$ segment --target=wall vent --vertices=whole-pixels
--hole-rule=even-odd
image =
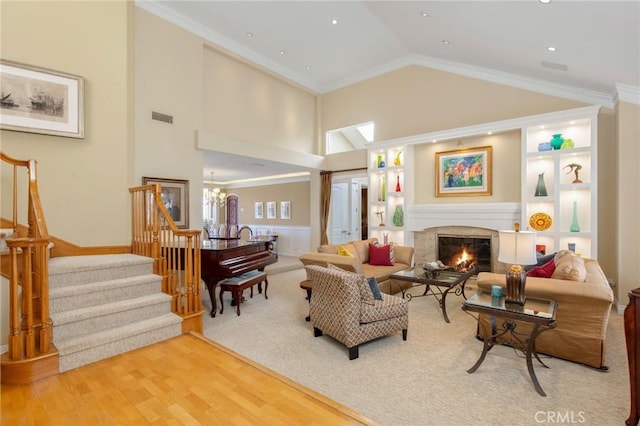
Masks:
[[[152,111],[152,119],[155,120],[161,121],[172,124],[173,122],[173,117],[169,115],[160,113],[158,112]]]

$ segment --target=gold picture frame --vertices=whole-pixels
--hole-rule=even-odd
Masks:
[[[473,148],[438,152],[435,158],[436,165],[435,169],[436,177],[436,197],[484,196],[492,195],[492,146],[487,146]]]
[[[178,228],[186,230],[189,226],[189,180],[149,177],[142,177],[143,185],[160,184],[162,201]]]

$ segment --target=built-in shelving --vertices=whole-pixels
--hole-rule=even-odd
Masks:
[[[388,240],[400,243],[404,243],[405,215],[405,203],[406,199],[404,190],[406,182],[405,167],[405,146],[397,146],[390,148],[382,148],[369,151],[369,166],[368,170],[369,184],[369,219],[369,236],[377,237],[379,241],[383,241],[386,233]],[[398,221],[398,215],[402,216],[402,220]]]
[[[544,245],[548,254],[575,245],[575,251],[586,257],[597,257],[597,164],[596,157],[597,135],[597,109],[591,109],[588,114],[583,108],[574,113],[568,112],[547,115],[544,122],[533,123],[523,128],[522,149],[523,154],[522,167],[522,219],[525,229],[533,230],[538,233],[537,241],[539,245]],[[564,139],[571,139],[574,147],[540,152],[539,144],[551,141],[554,134],[561,134]],[[547,214],[551,219],[551,225],[546,229],[538,229],[530,223],[532,216],[537,213]],[[540,174],[546,190],[546,195],[535,195],[540,181]],[[576,212],[574,220],[574,204]]]

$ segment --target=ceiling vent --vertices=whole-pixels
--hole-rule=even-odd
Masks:
[[[541,61],[541,66],[545,68],[553,69],[562,71],[566,71],[568,70],[568,66],[564,64],[555,63],[546,61]]]

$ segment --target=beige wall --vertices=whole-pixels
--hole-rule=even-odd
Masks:
[[[427,68],[415,65],[400,69],[321,95],[321,130],[323,134],[327,131],[369,121],[375,121],[375,142],[483,123],[585,106],[581,103]]]
[[[640,158],[640,106],[624,102],[620,102],[618,106],[618,145],[617,154],[619,158],[619,167],[603,170],[603,174],[609,172],[616,175],[618,184],[617,193],[617,203],[611,207],[617,210],[618,262],[618,290],[619,304],[627,304],[629,290],[640,287],[640,222],[638,218],[640,210],[640,169],[637,165]]]
[[[203,52],[204,56],[204,87],[203,100],[204,130],[234,137],[239,140],[257,142],[278,147],[306,153],[315,153],[316,96],[309,92],[262,71],[257,68],[212,48],[205,48]]]
[[[416,204],[471,203],[520,202],[521,140],[520,131],[491,135],[487,135],[464,139],[459,146],[457,140],[447,141],[439,143],[430,143],[418,144],[414,146],[414,179],[413,198]],[[481,147],[485,146],[492,146],[492,196],[435,197],[435,153],[440,152],[462,149]]]
[[[302,182],[287,183],[243,188],[236,188],[226,190],[231,194],[237,194],[239,197],[239,224],[247,224],[263,226],[310,226],[310,181]],[[291,220],[282,220],[280,214],[280,201],[291,201]],[[266,203],[269,201],[276,201],[276,219],[267,219],[266,212]],[[256,219],[254,216],[254,202],[263,202],[264,214],[264,219]]]
[[[134,185],[141,185],[143,176],[189,180],[189,228],[200,229],[202,222],[202,197],[203,167],[202,152],[195,149],[195,130],[202,126],[202,39],[136,7],[135,22],[135,57],[136,75],[135,88],[136,102],[135,153],[133,160],[135,169]],[[151,119],[152,110],[173,116],[173,125]]]
[[[129,194],[127,189],[131,182],[132,166],[129,153],[133,126],[133,97],[131,91],[134,65],[130,61],[133,36],[132,23],[133,4],[122,1],[96,2],[29,2],[2,2],[1,39],[2,58],[82,76],[85,83],[85,139],[75,139],[1,130],[2,151],[18,159],[37,159],[38,165],[40,194],[50,233],[79,245],[115,245],[128,243],[130,236]],[[3,175],[2,217],[11,218],[9,191],[4,191],[5,175]]]

